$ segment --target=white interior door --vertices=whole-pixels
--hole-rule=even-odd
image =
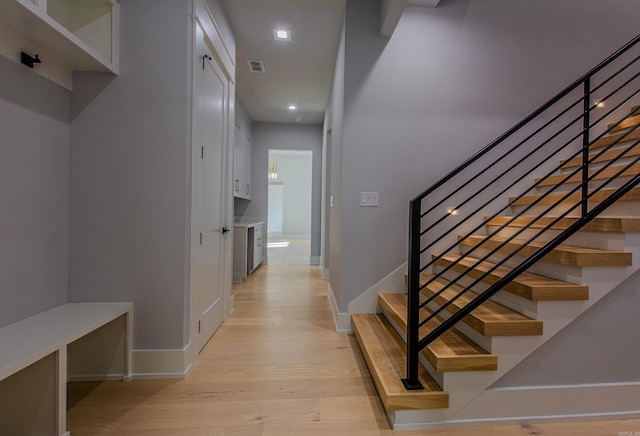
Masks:
[[[197,333],[198,350],[202,349],[225,318],[224,270],[226,250],[222,231],[224,223],[224,194],[225,184],[224,145],[227,138],[227,127],[229,82],[208,49],[203,37],[203,30],[196,24],[196,38],[194,74],[194,108],[192,226],[192,291],[194,322],[198,323],[192,327]]]

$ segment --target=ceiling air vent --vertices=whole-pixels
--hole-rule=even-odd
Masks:
[[[250,71],[258,73],[265,73],[264,63],[262,61],[254,60],[248,60],[247,62],[249,66]]]

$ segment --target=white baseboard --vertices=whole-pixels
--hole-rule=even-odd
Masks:
[[[349,313],[344,313],[340,312],[333,290],[330,283],[328,283],[328,297],[337,332],[341,334],[348,334],[352,333],[351,321]]]
[[[348,313],[375,313],[379,311],[378,306],[378,294],[383,293],[400,293],[404,292],[404,278],[408,263],[404,263],[362,294],[348,305]]]
[[[348,334],[353,333],[351,322],[351,313],[374,313],[379,311],[377,300],[379,293],[398,293],[403,292],[404,277],[406,270],[406,263],[405,263],[389,274],[349,304],[347,313],[340,312],[333,290],[330,283],[328,285],[328,296],[337,333]]]
[[[432,420],[427,410],[423,420],[419,416],[421,411],[397,411],[392,418],[394,422],[393,427],[398,430],[444,428],[522,424],[527,423],[541,423],[587,421],[615,419],[640,419],[640,382],[611,383],[580,385],[504,388],[488,389],[452,417],[444,420]]]
[[[175,378],[184,378],[191,368],[191,363],[188,358],[188,351],[189,345],[183,349],[147,350],[132,350],[132,379],[152,379]]]
[[[122,374],[97,374],[93,375],[89,374],[81,375],[73,375],[69,374],[67,377],[67,382],[78,382],[101,381],[120,381],[124,380],[127,381],[131,379]]]
[[[329,268],[326,268],[321,266],[321,270],[322,278],[325,280],[329,280],[330,278],[330,272]]]

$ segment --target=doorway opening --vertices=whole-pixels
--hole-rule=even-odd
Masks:
[[[288,265],[303,264],[310,265],[311,253],[311,223],[312,201],[312,164],[313,152],[304,150],[290,150],[270,149],[268,153],[269,157],[268,180],[268,195],[267,208],[268,212],[267,245],[267,256],[269,264],[284,264]]]

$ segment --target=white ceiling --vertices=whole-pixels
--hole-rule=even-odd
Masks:
[[[331,85],[344,16],[345,0],[222,0],[236,40],[236,91],[253,121],[280,123],[322,123]],[[384,0],[396,14],[395,24],[407,4],[435,7],[439,0]],[[291,41],[274,41],[273,30],[277,26],[291,29]],[[258,60],[264,63],[265,73],[250,72],[247,60]],[[297,105],[297,111],[288,111],[288,105]],[[380,0],[356,0],[377,2]]]
[[[236,91],[254,121],[282,123],[295,123],[298,116],[301,123],[322,123],[331,84],[343,20],[345,0],[222,0],[235,36],[237,49]],[[291,28],[292,41],[275,41],[272,30],[277,27]],[[248,59],[264,61],[265,74],[251,72],[247,64]],[[297,105],[297,111],[290,111],[286,108],[291,104]]]

